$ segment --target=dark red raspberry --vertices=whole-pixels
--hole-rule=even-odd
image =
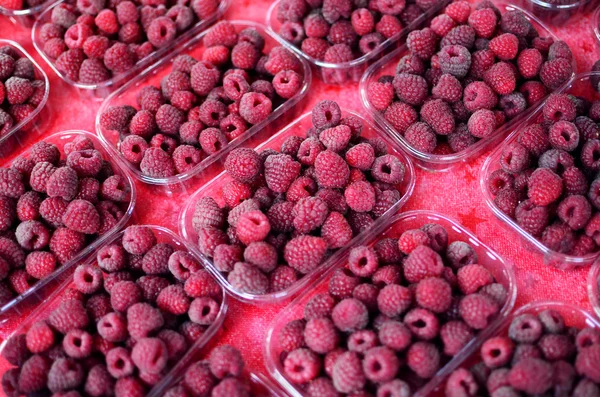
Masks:
[[[539,74],[541,80],[546,86],[552,90],[554,90],[558,88],[570,78],[573,72],[573,67],[570,60],[563,58],[558,58],[546,61],[542,65]]]
[[[321,238],[309,236],[300,236],[289,241],[284,250],[284,257],[289,266],[304,274],[306,274],[320,265],[328,248],[325,240]]]
[[[484,72],[484,80],[495,92],[501,95],[507,95],[514,91],[516,87],[516,79],[513,68],[512,66],[505,62],[498,62],[490,67],[487,71]]]
[[[417,30],[410,32],[407,38],[407,45],[410,51],[415,55],[424,60],[428,60],[436,53],[437,38],[436,34],[429,28],[426,28],[421,30]]]
[[[561,178],[549,169],[545,168],[542,168],[535,171],[529,178],[528,191],[528,195],[532,203],[539,206],[546,206],[558,199],[562,193],[563,186]]]
[[[455,120],[451,109],[446,102],[437,99],[426,102],[420,110],[421,119],[431,126],[436,133],[442,135],[447,135],[454,131],[455,125]]]
[[[470,117],[468,121],[468,129],[471,134],[476,137],[480,138],[484,138],[489,136],[493,134],[496,129],[496,119],[495,114],[491,110],[485,109],[479,109],[473,113]]]
[[[396,130],[401,134],[405,132],[408,127],[418,120],[418,115],[416,111],[413,107],[402,102],[393,102],[385,111],[384,117],[392,126]]]
[[[399,73],[394,77],[393,84],[398,98],[409,105],[421,105],[427,96],[428,90],[427,83],[423,77],[417,75],[406,73]]]

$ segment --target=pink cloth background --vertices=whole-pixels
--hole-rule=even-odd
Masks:
[[[447,173],[431,173],[417,170],[417,184],[413,195],[403,210],[420,209],[436,210],[452,217],[471,230],[482,240],[515,266],[518,283],[517,307],[532,301],[545,300],[562,300],[590,309],[586,288],[589,267],[566,272],[546,267],[540,254],[527,249],[518,235],[509,229],[492,214],[485,204],[479,188],[479,171],[488,153],[470,163],[462,165]],[[43,126],[44,135],[72,129],[80,129],[95,132],[95,117],[101,103],[79,95],[78,91],[58,78],[35,51],[31,42],[31,30],[11,23],[7,18],[0,16],[0,37],[13,40],[22,45],[38,62],[48,75],[50,81],[49,116],[45,120]],[[239,348],[244,355],[251,370],[257,372],[264,371],[263,348],[267,327],[284,305],[258,306],[245,305],[230,298],[230,310],[217,343],[229,343]],[[592,30],[591,14],[573,18],[565,27],[556,28],[550,27],[559,37],[567,42],[575,55],[579,72],[589,70],[594,61],[599,58],[600,51]],[[153,188],[137,183],[139,203],[143,202],[151,211],[136,211],[136,223],[161,224],[177,232],[177,218],[180,205],[187,196],[168,198],[153,192]],[[366,114],[360,102],[357,84],[347,84],[341,87],[323,85],[317,73],[313,73],[313,84],[302,104],[305,113],[317,102],[323,99],[334,99],[343,107]],[[264,23],[266,12],[271,2],[267,0],[233,0],[231,7],[225,15],[226,19],[245,19]]]

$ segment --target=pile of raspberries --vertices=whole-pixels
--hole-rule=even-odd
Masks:
[[[329,280],[327,292],[315,294],[305,305],[303,318],[291,321],[281,329],[278,337],[284,376],[293,384],[299,387],[309,396],[349,396],[366,395],[389,396],[410,396],[411,392],[407,379],[414,385],[421,385],[433,377],[440,368],[454,356],[496,317],[507,298],[507,291],[484,266],[478,264],[478,255],[469,244],[459,240],[449,243],[446,229],[438,224],[425,224],[419,229],[406,230],[397,238],[382,238],[371,247],[359,246],[350,251],[346,267],[337,269]]]
[[[558,312],[553,310],[544,310],[538,314],[530,313],[519,315],[513,319],[507,331],[486,340],[481,347],[479,357],[480,361],[469,369],[461,368],[453,372],[447,380],[445,391],[446,396],[451,397],[485,395],[495,397],[531,396],[535,395],[572,396],[579,397],[600,395],[600,329],[587,327],[580,330],[574,327],[566,326],[564,317]]]
[[[51,14],[51,21],[41,26],[37,37],[45,54],[55,60],[55,67],[71,81],[86,84],[97,84],[109,80],[114,76],[128,71],[138,62],[158,49],[170,46],[183,33],[192,28],[197,21],[212,17],[219,8],[220,0],[194,0],[181,2],[162,0],[150,1],[78,0],[72,4],[64,2],[53,8]]]
[[[7,396],[34,395],[95,396],[142,397],[165,376],[178,360],[182,358],[215,320],[220,310],[223,293],[219,285],[188,251],[178,251],[174,243],[158,242],[152,228],[133,225],[124,231],[119,241],[101,248],[97,253],[97,264],[84,264],[77,267],[73,277],[73,286],[62,293],[60,303],[47,317],[32,324],[26,333],[17,335],[9,339],[2,352],[3,357],[15,367],[4,373],[1,384]]]
[[[535,122],[521,128],[516,138],[504,146],[499,163],[500,167],[488,176],[488,190],[494,196],[494,203],[503,212],[513,219],[526,232],[539,239],[547,248],[560,253],[577,256],[581,256],[597,252],[600,242],[600,180],[596,177],[600,169],[600,101],[589,102],[585,98],[564,94],[551,94]]]
[[[192,225],[198,236],[198,245],[202,254],[211,259],[217,271],[225,273],[230,284],[240,292],[260,295],[284,290],[325,261],[331,252],[348,244],[353,237],[370,227],[376,218],[380,217],[399,201],[402,193],[398,190],[405,177],[405,166],[396,156],[387,153],[387,144],[379,136],[368,139],[360,137],[363,125],[361,120],[351,115],[344,118],[337,103],[327,100],[318,103],[312,110],[312,128],[306,132],[306,137],[290,136],[282,144],[279,152],[271,148],[260,151],[244,148],[236,149],[229,154],[224,165],[228,180],[212,197],[207,195],[196,202]]]
[[[0,137],[5,136],[16,125],[26,119],[29,115],[33,113],[43,100],[46,90],[45,82],[37,79],[35,65],[25,56],[21,57],[20,53],[14,48],[8,45],[0,48]]]
[[[279,34],[282,38],[296,46],[300,47],[303,53],[317,60],[332,63],[344,63],[366,54],[378,48],[383,42],[399,33],[423,14],[439,5],[440,0],[354,0],[282,0],[278,7],[276,16],[281,25]]]
[[[561,41],[553,42],[552,37],[539,37],[538,31],[520,10],[511,10],[501,14],[491,1],[485,0],[478,3],[473,11],[467,1],[458,1],[448,5],[444,13],[434,18],[428,28],[411,32],[407,38],[408,53],[399,60],[395,76],[385,75],[368,85],[368,97],[372,106],[384,115],[385,120],[415,149],[422,153],[446,154],[460,152],[482,139],[489,137],[508,120],[513,119],[546,96],[549,91],[556,90],[572,76],[572,54],[567,44]]]
[[[43,4],[47,0],[24,0],[26,1],[20,0],[0,0],[0,7],[10,10],[18,10],[27,9],[39,6]]]
[[[263,394],[255,394],[247,380],[244,376],[244,369],[245,365],[244,360],[240,352],[234,347],[228,345],[224,345],[215,348],[211,351],[207,360],[197,362],[188,367],[184,375],[181,383],[165,392],[164,397],[187,397],[200,396],[223,397],[246,397],[262,395]]]
[[[9,167],[0,168],[0,304],[4,305],[16,296],[23,294],[38,281],[51,275],[58,267],[67,263],[99,236],[111,231],[124,215],[131,198],[131,187],[123,176],[116,174],[111,165],[94,146],[90,138],[79,136],[64,145],[64,156],[54,144],[41,141],[33,145],[26,155],[18,157]]]
[[[106,130],[118,131],[121,136],[119,149],[126,161],[139,168],[144,175],[163,178],[190,171],[203,161],[206,157],[216,153],[253,126],[267,119],[272,112],[285,101],[293,97],[301,90],[304,81],[302,64],[298,57],[283,47],[272,48],[269,54],[264,54],[266,40],[255,28],[247,28],[238,33],[235,26],[228,22],[220,22],[204,36],[205,49],[201,60],[197,60],[188,55],[180,55],[174,59],[171,72],[162,79],[160,88],[151,86],[144,87],[137,93],[137,110],[131,106],[117,106],[108,108],[100,117],[100,125]]]

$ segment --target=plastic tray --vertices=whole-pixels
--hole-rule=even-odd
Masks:
[[[592,26],[592,28],[597,45],[598,46],[600,46],[600,6],[598,6],[594,12],[590,22]]]
[[[63,154],[64,145],[79,136],[85,136],[93,141],[95,148],[101,152],[104,159],[110,162],[115,172],[125,178],[131,191],[131,199],[123,217],[110,231],[99,237],[85,248],[69,262],[60,267],[48,277],[39,281],[24,294],[19,296],[0,308],[0,337],[5,336],[7,330],[11,330],[21,322],[25,316],[29,313],[58,285],[57,281],[64,280],[65,275],[71,274],[74,266],[115,235],[131,218],[136,201],[136,187],[131,177],[110,155],[104,144],[94,135],[85,131],[63,131],[44,138],[43,141],[55,144]],[[20,153],[27,156],[30,150]]]
[[[96,121],[96,130],[98,135],[107,145],[114,156],[118,157],[121,163],[133,173],[134,177],[144,183],[161,186],[168,193],[188,190],[199,186],[194,186],[204,171],[229,152],[240,145],[259,131],[270,136],[299,115],[300,110],[298,104],[307,93],[312,79],[309,63],[301,57],[296,55],[303,68],[304,82],[300,91],[294,96],[275,109],[267,119],[251,127],[243,134],[233,140],[221,151],[209,156],[194,168],[188,172],[165,178],[155,178],[142,174],[138,167],[125,160],[118,149],[120,137],[117,131],[107,131],[100,126],[100,116],[104,110],[112,106],[136,104],[136,95],[140,88],[148,85],[159,86],[161,79],[171,71],[171,64],[176,55],[186,54],[199,59],[204,50],[203,39],[206,31],[195,37],[192,41],[177,51],[168,59],[164,59],[144,71],[138,76],[107,98],[100,108]],[[257,29],[263,36],[266,42],[265,50],[269,51],[274,47],[283,45],[280,39],[267,31],[264,25],[249,21],[229,21],[240,31],[249,27]]]
[[[334,254],[317,268],[303,277],[290,287],[280,292],[258,295],[240,292],[233,288],[224,275],[219,270],[215,268],[211,260],[199,254],[197,246],[197,235],[192,225],[192,220],[196,201],[200,198],[206,196],[212,196],[218,203],[223,199],[219,197],[222,186],[231,181],[231,177],[222,172],[196,192],[189,198],[179,217],[179,226],[180,234],[189,242],[203,259],[204,264],[226,290],[237,299],[245,302],[258,304],[263,303],[269,304],[285,300],[306,289],[319,274],[334,264],[348,247],[358,245],[368,236],[368,232],[361,233]],[[353,112],[342,109],[342,117],[352,115],[361,119],[364,125],[362,136],[367,137],[379,136],[387,142],[390,153],[395,155],[404,163],[406,171],[405,179],[399,189],[402,195],[401,199],[381,217],[377,219],[374,225],[387,223],[390,217],[404,205],[410,197],[414,189],[415,183],[414,169],[411,162],[401,150],[387,137],[362,116]],[[279,150],[283,142],[292,135],[305,136],[306,131],[312,126],[312,113],[306,113],[266,141],[255,148],[258,151],[268,148]]]
[[[600,264],[597,264],[591,267],[588,278],[588,291],[589,299],[596,316],[600,318]]]
[[[47,75],[25,49],[15,42],[10,40],[0,39],[0,47],[9,46],[18,52],[20,56],[29,59],[33,65],[36,79],[44,82],[45,86],[45,92],[41,102],[33,113],[19,123],[13,126],[4,136],[0,137],[0,159],[7,156],[16,149],[23,146],[28,137],[22,136],[25,132],[34,132],[38,135],[44,133],[39,127],[43,118],[43,111],[46,105],[48,99],[50,88],[49,81]],[[16,133],[22,131],[21,135]]]
[[[594,8],[597,2],[594,0],[585,0],[575,1],[571,0],[563,2],[566,4],[553,4],[547,1],[539,0],[524,0],[524,7],[529,10],[547,24],[554,26],[563,26],[574,17],[581,14],[585,14],[591,12]]]
[[[36,19],[39,14],[43,12],[46,8],[52,5],[56,0],[48,0],[43,3],[37,6],[25,9],[16,10],[10,9],[0,6],[0,14],[6,16],[9,20],[15,24],[19,24],[27,28],[31,28],[33,26]]]
[[[552,301],[544,301],[530,303],[520,308],[506,318],[497,321],[480,336],[477,343],[471,345],[468,349],[454,365],[443,373],[439,373],[425,388],[420,391],[414,396],[443,395],[443,391],[447,378],[452,372],[461,367],[468,368],[480,361],[479,351],[483,343],[488,339],[495,336],[507,335],[509,325],[514,318],[523,314],[531,314],[536,315],[545,310],[554,310],[560,313],[564,317],[565,323],[568,327],[575,327],[581,329],[587,326],[588,327],[600,329],[600,324],[596,318],[588,312],[577,306],[568,303]]]
[[[35,300],[38,308],[28,316],[24,321],[7,339],[19,334],[26,333],[29,328],[36,322],[44,319],[60,304],[63,293],[71,286],[74,267],[71,267],[70,272],[63,272],[59,281],[60,285],[54,292],[50,291],[40,291],[39,295],[30,297],[31,300]],[[182,374],[182,370],[186,367],[182,364],[189,363],[191,358],[201,349],[214,338],[222,327],[228,308],[227,297],[223,290],[222,302],[220,310],[214,323],[209,326],[198,340],[189,348],[187,353],[178,361],[158,384],[155,385],[148,395],[161,396],[154,391],[159,390],[174,377]],[[160,226],[148,225],[154,232],[158,242],[165,242],[170,243],[174,246],[176,250],[191,251],[185,242],[184,242],[175,233],[168,229]],[[81,258],[77,263],[92,265],[96,264],[96,259],[95,252],[89,252],[86,258]],[[104,242],[103,246],[111,244],[122,238],[124,232],[120,232]],[[2,357],[0,361],[4,364],[3,367],[9,366]],[[5,344],[4,342],[1,347],[4,348]],[[94,248],[100,248],[98,245]]]
[[[360,93],[363,105],[367,109],[374,119],[387,133],[391,135],[414,160],[416,165],[426,170],[433,171],[447,171],[460,164],[468,162],[480,156],[483,152],[496,146],[513,130],[519,125],[536,106],[535,105],[497,129],[493,135],[480,140],[473,145],[460,152],[448,154],[429,154],[417,150],[407,142],[403,136],[396,131],[390,123],[386,121],[382,113],[378,112],[371,104],[368,98],[367,89],[369,85],[383,75],[394,75],[396,67],[400,59],[410,51],[404,45],[373,64],[363,75],[360,85]],[[511,10],[518,10],[522,11],[538,31],[542,37],[550,36],[556,41],[560,39],[553,33],[537,18],[521,8],[511,4],[500,2],[493,2],[502,13]],[[575,61],[573,63],[575,70]]]
[[[524,238],[525,242],[528,242],[527,247],[540,252],[543,256],[544,264],[567,270],[574,267],[589,265],[593,263],[600,255],[600,251],[582,256],[578,256],[566,255],[549,249],[540,241],[520,227],[515,220],[511,218],[503,212],[495,205],[493,196],[489,190],[487,181],[492,172],[500,168],[499,161],[505,146],[515,141],[518,137],[519,131],[532,123],[535,123],[542,114],[543,102],[536,110],[527,117],[519,127],[500,146],[496,148],[486,160],[482,167],[480,174],[480,185],[486,203],[493,213],[506,224]],[[598,99],[600,95],[593,90],[589,81],[591,75],[600,77],[600,72],[580,74],[574,77],[561,88],[558,92],[575,94]]]
[[[277,9],[282,0],[276,0],[270,7],[267,13],[266,19],[266,23],[270,32],[276,35],[285,43],[286,47],[307,59],[318,71],[322,81],[326,84],[338,84],[338,85],[360,81],[362,75],[368,66],[380,58],[382,54],[394,46],[399,44],[402,38],[406,36],[413,30],[417,29],[429,19],[436,15],[450,0],[440,0],[440,3],[425,12],[418,18],[410,24],[404,27],[400,32],[386,40],[376,49],[351,61],[342,63],[330,63],[318,60],[309,56],[296,46],[280,37],[278,33],[282,24],[277,19]]]
[[[506,261],[481,241],[473,234],[455,221],[441,214],[430,211],[417,210],[408,212],[394,217],[387,225],[379,225],[373,228],[369,236],[356,245],[362,244],[370,245],[385,237],[399,237],[403,231],[418,228],[428,223],[438,223],[447,229],[450,241],[464,241],[470,243],[479,256],[479,264],[487,268],[499,283],[503,284],[508,291],[507,300],[494,323],[507,317],[515,303],[517,293],[516,281],[512,264]],[[279,335],[283,327],[289,322],[303,317],[303,309],[307,302],[316,294],[327,291],[328,280],[336,269],[345,265],[346,256],[338,259],[335,266],[331,268],[316,281],[309,290],[297,298],[290,304],[276,317],[268,328],[264,353],[266,366],[269,373],[291,396],[302,397],[301,391],[293,385],[285,378],[280,361],[280,350],[278,345]],[[483,330],[451,360],[439,370],[432,381],[422,387],[415,395],[428,395],[422,391],[427,389],[431,382],[450,373],[462,359],[466,353],[471,351],[473,346],[481,342],[487,331]]]
[[[57,69],[55,61],[49,57],[44,53],[42,44],[39,36],[42,25],[51,21],[52,10],[59,5],[69,1],[61,0],[45,10],[38,18],[35,23],[32,32],[32,41],[36,50],[44,60],[63,81],[89,94],[93,97],[104,98],[106,97],[117,88],[137,76],[148,66],[166,57],[176,49],[193,39],[199,33],[206,29],[221,17],[227,10],[231,4],[231,0],[220,0],[220,5],[216,12],[208,18],[197,22],[185,32],[177,36],[175,40],[168,46],[156,50],[138,62],[130,69],[126,72],[114,75],[110,80],[95,84],[85,84],[71,80]]]

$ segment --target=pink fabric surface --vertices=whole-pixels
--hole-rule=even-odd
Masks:
[[[517,306],[540,300],[563,300],[590,309],[586,288],[587,268],[565,272],[543,266],[543,256],[526,248],[523,240],[494,216],[485,204],[479,186],[479,171],[488,153],[469,164],[464,164],[446,173],[431,173],[417,170],[417,184],[414,194],[403,210],[426,209],[438,211],[454,218],[472,231],[482,240],[515,266],[518,283]],[[72,129],[82,129],[95,133],[95,117],[101,103],[79,95],[77,91],[58,78],[35,51],[31,42],[31,30],[11,23],[8,19],[0,16],[0,37],[13,40],[21,44],[37,60],[48,75],[51,87],[48,105],[50,113],[44,124],[44,135]],[[230,299],[230,310],[217,343],[230,343],[242,351],[252,371],[264,371],[263,360],[263,347],[267,327],[284,305],[260,306],[251,306]],[[591,14],[575,17],[567,26],[559,28],[550,27],[558,36],[569,44],[575,55],[579,71],[588,71],[600,52],[591,28]],[[153,188],[138,183],[138,203],[143,202],[148,211],[136,211],[136,222],[163,225],[176,231],[178,211],[187,196],[170,198],[157,194]],[[302,104],[306,113],[317,101],[324,99],[334,99],[343,107],[365,113],[359,99],[358,84],[347,84],[341,87],[324,85],[315,72],[311,89]],[[266,12],[271,2],[267,0],[233,0],[232,5],[226,15],[226,19],[245,19],[264,23]]]

